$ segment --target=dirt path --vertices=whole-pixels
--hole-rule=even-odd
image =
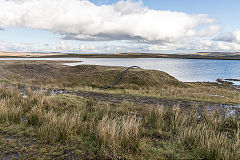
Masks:
[[[86,98],[90,98],[97,101],[105,102],[109,102],[114,104],[118,104],[125,101],[130,102],[132,102],[139,105],[160,105],[172,107],[172,106],[177,105],[181,108],[186,109],[190,108],[194,106],[201,107],[199,108],[206,107],[210,109],[210,110],[218,108],[221,110],[224,109],[229,109],[234,111],[234,114],[240,114],[240,105],[233,105],[216,103],[210,102],[191,100],[182,99],[178,99],[162,98],[156,97],[140,96],[125,94],[114,94],[99,92],[77,91],[68,90],[62,89],[53,89],[41,88],[30,86],[32,87],[27,87],[29,88],[33,91],[40,92],[44,92],[48,94],[46,95],[52,95],[69,94],[78,96]],[[26,87],[22,85],[15,85],[9,84],[4,86],[17,87],[23,96],[27,96],[26,93]]]
[[[122,94],[110,94],[106,93],[90,92],[73,92],[70,94],[72,94],[83,97],[91,98],[95,100],[107,102],[112,102],[117,103],[125,101],[132,102],[139,104],[148,104],[157,105],[172,106],[177,104],[181,107],[190,107],[194,104],[202,105],[204,103],[196,101],[180,100],[163,98],[159,98],[142,96],[138,96]]]
[[[224,105],[217,103],[206,102],[200,101],[187,100],[179,99],[173,99],[154,97],[140,96],[124,94],[114,94],[98,92],[77,91],[66,90],[62,89],[42,89],[35,87],[31,87],[30,86],[31,90],[39,92],[45,92],[49,94],[47,95],[51,95],[68,94],[75,95],[86,98],[90,98],[95,100],[98,101],[114,103],[120,103],[126,101],[135,103],[140,105],[142,104],[157,105],[170,106],[179,105],[179,107],[184,108],[189,108],[193,106],[194,105],[200,107],[206,106],[217,107],[225,107],[229,105]],[[18,88],[20,92],[24,95],[26,95],[26,87],[24,86],[18,85]]]

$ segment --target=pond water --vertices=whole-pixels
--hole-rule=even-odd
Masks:
[[[71,66],[83,64],[99,65],[112,66],[122,66],[127,67],[131,66],[136,65],[142,68],[147,69],[158,70],[166,72],[169,74],[182,81],[187,82],[208,81],[213,82],[219,78],[224,79],[228,78],[229,79],[240,79],[240,61],[236,60],[220,60],[198,59],[186,59],[164,58],[87,58],[83,60],[82,58],[83,62],[72,63],[66,64]]]
[[[81,62],[65,63],[64,65],[74,66],[84,64],[94,65],[117,66],[122,66],[127,67],[131,66],[136,65],[144,69],[158,70],[166,72],[179,80],[186,82],[194,82],[201,81],[199,82],[206,81],[215,82],[217,78],[226,79],[240,79],[240,60],[220,60],[198,59],[186,59],[164,58],[0,58],[0,60],[41,60],[64,61],[83,61]],[[240,84],[240,83],[235,81],[235,84]]]

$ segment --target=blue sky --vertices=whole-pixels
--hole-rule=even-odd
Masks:
[[[92,0],[83,2],[78,0],[44,0],[40,1],[34,0],[21,0],[21,3],[11,0],[0,0],[0,8],[3,12],[0,13],[0,29],[0,51],[4,51],[59,52],[90,53],[140,52],[169,53],[208,51],[240,51],[240,24],[239,20],[240,10],[239,11],[240,1],[234,0],[203,0],[199,1],[187,0],[153,0],[131,1],[109,0]]]
[[[142,0],[145,6],[149,7],[150,9],[163,10],[177,11],[186,13],[191,14],[207,14],[211,17],[216,18],[219,22],[219,23],[223,25],[225,30],[233,30],[238,29],[240,28],[240,24],[239,20],[240,12],[239,5],[240,7],[240,1],[238,0]],[[96,4],[110,4],[115,3],[119,0],[92,0],[90,1]]]
[[[238,17],[237,15],[240,15],[240,9],[239,11],[240,1],[238,0],[171,0],[169,1],[165,0],[163,1],[151,0],[144,1],[150,8],[177,11],[184,12],[190,14],[207,14],[211,17],[216,18],[219,22],[221,24],[228,29],[239,29],[240,25],[237,21]]]

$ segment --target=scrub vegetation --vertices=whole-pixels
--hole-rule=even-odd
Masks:
[[[153,103],[148,104],[125,101],[120,102],[112,100],[106,101],[98,101],[94,99],[69,94],[53,95],[48,95],[42,92],[35,92],[30,89],[26,89],[26,95],[21,94],[18,88],[11,85],[19,83],[31,86],[58,88],[64,88],[68,90],[88,91],[106,93],[116,96],[121,94],[150,97],[163,97],[170,101],[184,99],[189,102],[193,100],[236,104],[240,104],[240,93],[234,88],[226,84],[210,83],[187,83],[181,82],[164,72],[139,69],[130,70],[117,85],[110,89],[101,91],[97,88],[111,84],[125,68],[119,67],[90,66],[86,65],[73,67],[63,66],[56,63],[31,62],[23,63],[9,62],[0,64],[0,76],[2,85],[0,91],[0,159],[88,159],[240,159],[240,119],[238,114],[232,114],[222,108],[211,109],[206,106],[198,106],[194,103],[189,107],[174,105],[157,105]]]
[[[52,158],[99,159],[117,159],[121,158],[128,159],[239,159],[240,139],[240,119],[235,115],[228,115],[222,114],[216,110],[212,111],[197,108],[196,106],[188,109],[182,109],[177,106],[172,106],[138,105],[124,101],[120,104],[105,103],[70,95],[47,96],[40,93],[34,93],[28,90],[27,97],[23,97],[16,88],[12,88],[0,87],[0,150],[0,158]]]
[[[71,67],[55,63],[41,63],[31,62],[17,63],[11,62],[13,63],[6,63],[0,64],[0,68],[5,72],[0,72],[0,77],[2,82],[6,81],[9,82],[35,86],[53,88],[63,88],[69,90],[91,91],[96,92],[103,92],[119,94],[132,94],[142,96],[160,97],[174,99],[182,99],[208,101],[219,103],[229,103],[236,104],[240,103],[240,92],[236,92],[236,89],[227,84],[209,83],[208,82],[202,83],[184,83],[178,80],[164,72],[152,70],[134,69],[129,70],[123,77],[114,87],[107,90],[100,91],[99,88],[110,84],[118,78],[118,77],[125,68],[121,67],[110,67],[100,66],[82,65]]]

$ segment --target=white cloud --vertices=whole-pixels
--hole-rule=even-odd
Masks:
[[[50,45],[26,43],[12,43],[4,41],[0,41],[0,51],[18,51],[61,52],[90,53],[103,53],[126,52],[153,52],[160,53],[166,51],[170,52],[174,50],[177,51],[240,51],[240,30],[222,33],[212,40],[208,39],[212,36],[221,31],[221,27],[217,24],[216,20],[211,18],[207,15],[202,14],[196,15],[192,15],[181,12],[166,11],[160,10],[153,10],[146,7],[140,1],[136,2],[128,0],[123,2],[123,0],[111,5],[96,5],[88,0],[0,0],[0,29],[11,27],[22,27],[46,30],[60,34],[62,39],[68,40],[93,41],[102,41],[125,40],[130,43],[116,43],[113,46],[110,42],[103,45],[87,42],[72,43],[63,41],[56,45]]]
[[[12,42],[4,41],[0,41],[0,53],[1,51],[8,52],[53,52],[72,53],[104,53],[107,51],[107,53],[112,53],[112,50],[107,50],[106,49],[106,48],[102,46],[96,47],[95,45],[91,44],[73,44],[69,42],[66,42],[62,41],[58,44],[52,45],[54,44],[46,44],[28,43]]]
[[[221,31],[221,27],[218,25],[213,25],[209,27],[200,31],[199,30],[198,36],[204,37],[207,36],[215,35],[217,32]]]
[[[185,50],[194,51],[229,51],[239,51],[240,49],[240,44],[226,42],[218,41],[214,41],[207,39],[203,39],[197,38],[199,39],[191,39],[179,42],[174,45],[176,47],[171,49],[174,50],[178,50],[187,51]]]
[[[123,0],[111,5],[102,5],[98,6],[87,0],[7,0],[0,0],[0,28],[14,27],[18,26],[30,28],[47,30],[61,34],[63,39],[75,39],[85,41],[129,40],[137,40],[154,41],[172,43],[184,38],[194,36],[207,36],[212,35],[219,31],[220,29],[215,20],[210,18],[206,15],[201,14],[197,15],[190,15],[185,13],[159,10],[152,10],[147,8],[140,2],[135,2],[128,0],[123,2]]]
[[[33,44],[29,43],[18,43],[14,42],[0,41],[0,51],[11,52],[19,52],[17,51],[24,52],[28,52],[29,50],[29,49],[33,48]]]
[[[208,40],[199,38],[195,39],[188,39],[173,43],[150,44],[144,43],[134,44],[128,43],[130,44],[112,44],[106,43],[108,44],[103,45],[84,43],[77,44],[77,43],[73,44],[63,41],[58,44],[54,45],[48,44],[20,43],[12,42],[0,41],[0,51],[29,52],[48,52],[83,53],[107,53],[130,52],[137,52],[160,53],[186,52],[211,51],[240,51],[240,44],[225,42]]]

